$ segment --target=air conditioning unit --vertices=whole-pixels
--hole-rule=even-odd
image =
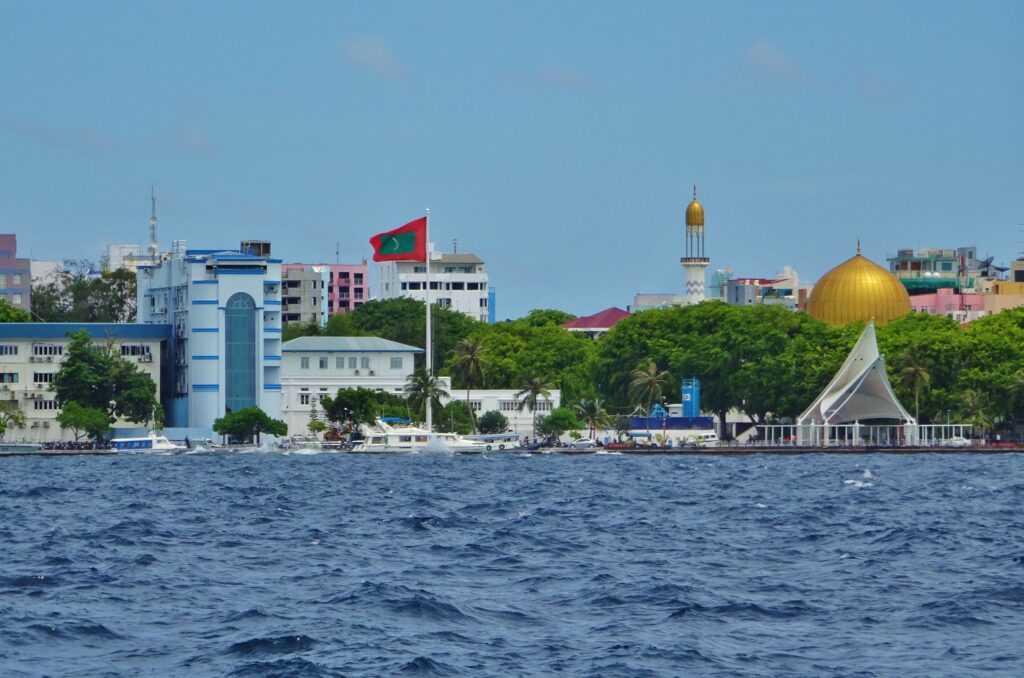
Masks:
[[[47,356],[46,358],[46,362],[52,362],[53,360],[53,356]]]
[[[2,388],[2,390],[10,390],[10,388],[7,384],[3,384],[0,388]]]
[[[29,361],[32,362],[36,362],[38,361],[38,357],[36,356],[30,356]]]
[[[356,376],[360,375],[360,370],[357,369],[353,371]]]
[[[369,373],[370,376],[375,376],[375,372],[374,370],[370,370]]]
[[[49,428],[50,426],[50,422],[48,421],[43,421],[42,423],[42,427],[45,428]]]
[[[33,421],[30,427],[31,428],[38,428],[39,426],[39,422],[37,421]]]

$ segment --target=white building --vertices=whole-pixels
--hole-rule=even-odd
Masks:
[[[62,431],[56,419],[60,413],[51,384],[65,357],[70,333],[84,329],[96,343],[109,345],[118,354],[136,365],[156,383],[158,398],[161,393],[161,371],[165,350],[170,338],[170,326],[163,324],[144,325],[107,323],[0,323],[0,401],[6,410],[21,410],[27,420],[23,427],[9,427],[4,436],[7,441],[47,442],[74,439],[71,431]],[[119,420],[113,427],[135,427],[141,425]]]
[[[470,253],[433,253],[430,263],[430,294],[432,303],[463,313],[482,322],[488,322],[488,277],[482,260]],[[378,263],[379,299],[410,297],[423,301],[426,297],[426,262],[415,262],[384,261]]]
[[[269,257],[269,242],[246,242],[238,249],[186,249],[183,241],[176,241],[169,255],[155,264],[138,267],[138,322],[168,324],[172,327],[170,350],[174,381],[167,409],[168,426],[210,430],[215,419],[229,412],[256,405],[273,418],[281,417],[281,299],[280,260]]]
[[[533,436],[534,410],[528,407],[520,407],[524,399],[516,397],[518,389],[481,389],[469,391],[469,402],[477,418],[489,411],[498,411],[508,419],[510,431],[522,436]],[[560,390],[552,389],[548,399],[540,399],[536,408],[536,420],[550,414],[551,410],[561,406]],[[467,394],[466,390],[448,389],[450,400],[466,402]]]
[[[396,395],[402,395],[410,374],[414,372],[414,356],[423,353],[422,349],[375,337],[338,337],[312,336],[296,338],[283,344],[281,351],[281,393],[282,415],[291,435],[306,434],[312,400],[318,403],[326,396],[334,397],[339,389],[360,388],[383,391]],[[451,390],[446,380],[442,385],[447,390]]]

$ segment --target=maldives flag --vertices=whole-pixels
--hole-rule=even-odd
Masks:
[[[393,230],[373,236],[369,241],[375,251],[373,261],[387,261],[391,260],[408,261],[426,261],[426,230],[427,222],[426,217],[422,217]]]

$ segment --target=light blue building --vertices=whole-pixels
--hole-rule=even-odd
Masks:
[[[244,241],[239,249],[186,249],[184,242],[175,242],[170,253],[156,263],[138,267],[138,322],[172,326],[169,348],[171,367],[170,397],[167,409],[168,426],[210,430],[215,419],[229,412],[257,405],[273,418],[281,417],[281,261],[270,257],[270,243],[263,241]]]

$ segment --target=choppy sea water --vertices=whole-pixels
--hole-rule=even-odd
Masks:
[[[1024,675],[1024,457],[1016,455],[637,457],[610,455],[375,456],[255,453],[157,456],[0,459],[0,673],[5,676],[193,675],[246,676],[434,675],[753,676]]]

